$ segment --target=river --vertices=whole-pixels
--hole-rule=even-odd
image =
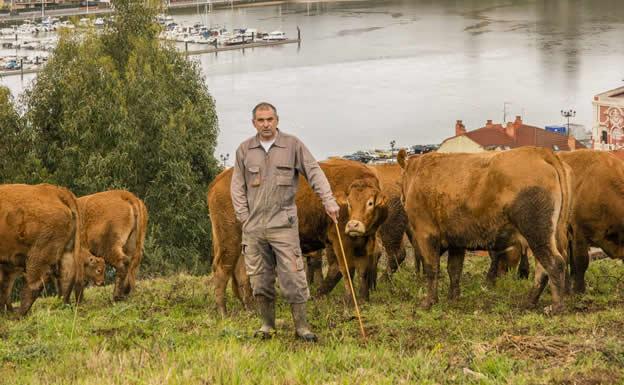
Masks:
[[[572,122],[592,127],[592,99],[595,94],[624,85],[624,8],[617,0],[536,0],[411,1],[357,1],[300,3],[207,11],[203,8],[174,12],[175,20],[187,24],[198,22],[229,28],[252,27],[267,31],[281,29],[293,38],[301,28],[302,43],[197,56],[211,93],[215,98],[221,132],[216,155],[229,153],[232,157],[238,143],[254,133],[251,123],[251,109],[258,101],[269,101],[277,106],[282,130],[300,136],[318,158],[372,148],[388,148],[392,139],[400,146],[440,142],[454,133],[455,120],[462,119],[468,130],[483,126],[488,118],[500,123],[505,109],[507,121],[520,114],[526,124],[541,126],[564,122],[559,110],[572,108],[578,112]],[[33,76],[3,78],[1,80],[18,94]]]

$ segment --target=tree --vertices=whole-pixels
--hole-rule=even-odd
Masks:
[[[0,86],[0,183],[35,183],[41,180],[44,176],[40,163],[36,157],[34,149],[37,139],[34,131],[26,128],[17,110],[8,88]]]
[[[115,22],[102,33],[91,31],[81,35],[61,34],[58,47],[32,87],[25,92],[23,102],[26,107],[26,120],[42,140],[37,154],[50,176],[50,181],[71,188],[78,196],[114,188],[122,188],[133,192],[145,201],[150,214],[150,226],[142,270],[152,273],[164,273],[181,269],[197,272],[207,271],[210,230],[205,201],[206,188],[218,170],[218,164],[213,156],[218,130],[217,118],[213,102],[197,65],[189,61],[173,47],[161,45],[157,39],[158,26],[153,22],[157,9],[147,3],[130,0],[116,0]]]

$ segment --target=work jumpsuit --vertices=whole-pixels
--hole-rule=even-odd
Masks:
[[[310,296],[304,269],[304,263],[299,242],[297,210],[295,202],[299,173],[306,178],[326,208],[338,207],[327,179],[317,162],[302,142],[294,136],[278,131],[275,141],[267,152],[262,146],[257,135],[243,142],[237,150],[231,186],[231,196],[237,220],[242,223],[242,252],[254,296],[262,295],[270,300],[275,300],[275,279],[277,273],[283,297],[290,303],[305,303]]]

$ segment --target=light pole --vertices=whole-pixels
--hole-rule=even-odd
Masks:
[[[510,102],[504,102],[503,105],[503,118],[502,123],[504,124],[506,123],[507,107],[507,106],[513,104]]]
[[[567,136],[571,135],[570,134],[570,119],[571,117],[575,117],[576,113],[576,111],[571,109],[569,110],[561,110],[561,115],[566,118],[567,118]]]
[[[225,153],[227,154],[220,154],[220,159],[222,163],[222,167],[225,168],[227,160],[229,160],[229,153]]]
[[[394,140],[393,139],[390,143],[391,148],[391,152],[393,153],[395,149],[396,141]]]

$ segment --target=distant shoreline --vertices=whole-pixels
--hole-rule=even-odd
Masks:
[[[244,8],[272,6],[286,4],[303,4],[326,3],[351,2],[363,2],[368,0],[269,0],[261,2],[253,2],[253,0],[233,0],[233,3],[225,2],[212,5],[214,9],[237,8]],[[114,12],[108,8],[91,8],[88,13],[86,7],[77,7],[75,8],[68,8],[44,10],[45,16],[64,17],[108,14]],[[16,15],[0,14],[0,23],[5,22],[12,22],[30,19],[42,19],[41,13],[41,9],[34,8]],[[199,3],[195,0],[182,3],[175,3],[169,6],[167,11],[172,10],[192,8],[199,6],[204,6],[208,3]]]

